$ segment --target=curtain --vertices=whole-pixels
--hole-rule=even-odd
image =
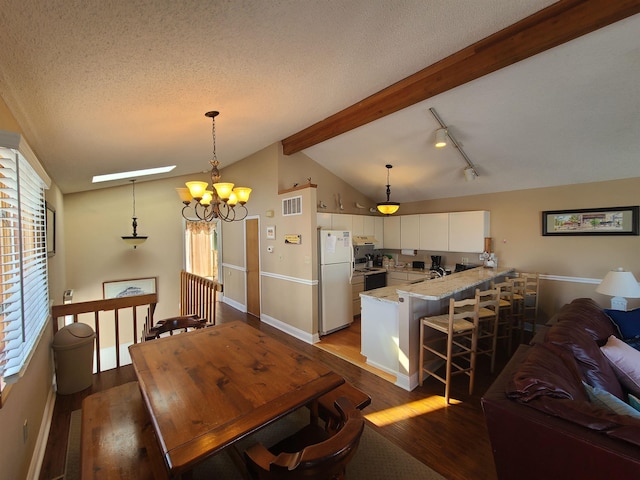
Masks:
[[[218,258],[217,253],[217,231],[215,222],[193,221],[187,221],[185,232],[186,260],[186,269],[188,273],[217,280],[218,265],[217,262]]]

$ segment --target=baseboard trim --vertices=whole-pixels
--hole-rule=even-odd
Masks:
[[[40,477],[40,473],[45,454],[54,411],[56,396],[54,388],[54,382],[52,379],[51,386],[43,414],[42,420],[33,454],[31,460],[27,478],[32,479],[36,479]]]
[[[302,341],[309,344],[317,343],[319,341],[319,337],[316,333],[315,335],[301,330],[265,314],[261,314],[261,321]]]

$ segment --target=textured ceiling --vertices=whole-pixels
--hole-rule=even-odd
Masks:
[[[175,176],[207,169],[211,149],[210,122],[203,113],[215,109],[222,113],[217,120],[217,153],[223,167],[294,133],[553,3],[539,0],[428,1],[424,0],[280,1],[80,1],[0,0],[2,43],[0,50],[0,94],[25,130],[29,143],[64,194],[96,188],[89,183],[93,175],[176,163]],[[640,40],[640,19],[633,17],[306,150],[307,154],[372,198],[381,197],[386,179],[384,163],[392,163],[392,199],[405,201],[491,191],[640,175],[638,135]],[[461,183],[462,159],[451,149],[434,152],[429,143],[437,125],[427,110],[434,105],[482,174],[474,183]],[[559,164],[572,181],[559,174]]]

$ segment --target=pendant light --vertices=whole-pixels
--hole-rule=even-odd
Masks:
[[[210,173],[211,177],[212,189],[208,191],[208,182],[194,181],[186,182],[186,188],[176,188],[178,194],[184,205],[181,215],[188,220],[200,220],[209,222],[218,219],[228,222],[243,220],[247,216],[248,211],[245,205],[249,198],[252,189],[247,187],[235,187],[233,183],[220,182],[221,176],[218,168],[219,164],[216,153],[215,117],[219,115],[219,111],[211,111],[204,114],[205,116],[212,119],[212,130],[213,150],[210,164],[212,168]],[[189,209],[194,213],[191,215],[186,214]]]
[[[137,233],[137,219],[135,211],[135,179],[131,180],[132,185],[133,209],[132,224],[133,232],[131,236],[123,236],[121,237],[127,244],[133,246],[135,250],[138,244],[139,245],[143,244],[147,239],[147,236],[139,236]]]
[[[399,208],[400,204],[396,202],[390,202],[390,188],[389,173],[392,165],[388,164],[386,165],[387,171],[387,177],[386,194],[387,202],[378,202],[377,207],[378,211],[383,214],[388,215],[394,214]]]

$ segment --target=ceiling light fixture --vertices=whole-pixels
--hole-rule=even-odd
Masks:
[[[459,152],[467,164],[468,166],[463,173],[468,182],[470,179],[466,170],[470,169],[474,176],[471,180],[479,176],[477,169],[463,150],[450,131],[448,126],[443,122],[434,108],[430,108],[429,110],[440,125],[440,129],[436,131],[436,142],[435,146],[439,148],[446,146],[446,137],[449,138],[454,146]],[[444,145],[438,143],[439,135],[443,135],[440,131],[444,131]]]
[[[470,182],[471,181],[476,180],[474,179],[478,176],[477,175],[474,169],[470,167],[466,167],[464,170],[464,174],[466,181]]]
[[[132,224],[133,232],[131,236],[123,236],[121,237],[127,244],[133,246],[135,250],[135,248],[139,245],[143,244],[147,239],[147,236],[139,236],[137,233],[137,219],[135,209],[135,179],[131,180],[132,185],[133,211]]]
[[[212,134],[213,144],[212,159],[210,160],[212,189],[208,190],[208,182],[194,181],[186,182],[186,188],[176,188],[178,194],[183,203],[182,216],[188,220],[201,220],[209,222],[219,218],[226,222],[241,221],[247,216],[248,211],[245,205],[248,201],[252,189],[247,187],[234,187],[233,183],[220,182],[221,176],[218,169],[219,163],[216,154],[216,144],[215,117],[219,115],[219,111],[210,111],[204,115],[212,119]],[[192,210],[196,217],[187,215],[188,208]],[[243,210],[237,209],[238,203]]]
[[[390,188],[389,173],[392,165],[388,164],[386,165],[387,171],[386,199],[387,198],[386,202],[381,202],[377,204],[377,208],[379,212],[386,215],[390,215],[396,212],[399,208],[400,204],[396,202],[390,202]]]
[[[444,127],[440,129],[436,130],[435,137],[435,147],[437,148],[441,148],[446,147],[447,143],[446,136],[447,138],[447,131]]]

